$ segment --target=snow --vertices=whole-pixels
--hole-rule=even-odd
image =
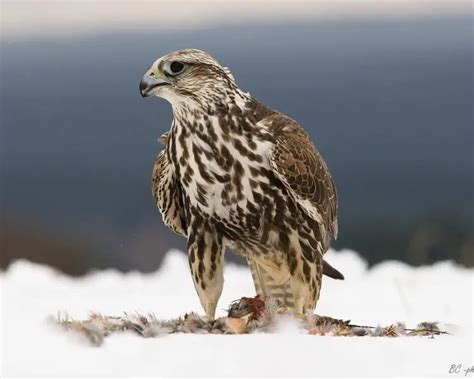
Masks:
[[[126,312],[154,313],[159,319],[175,317],[190,311],[202,311],[191,280],[185,255],[171,250],[159,271],[149,274],[136,272],[120,273],[114,270],[97,271],[81,278],[68,277],[50,268],[25,261],[17,261],[1,274],[1,376],[287,376],[464,376],[464,372],[448,374],[452,364],[462,364],[463,369],[473,366],[473,270],[460,267],[451,262],[443,262],[430,266],[414,268],[398,262],[386,262],[369,269],[361,257],[352,251],[329,252],[326,259],[346,276],[344,282],[325,278],[317,313],[338,318],[351,319],[353,323],[365,325],[387,325],[402,320],[410,328],[423,321],[440,321],[442,327],[452,331],[455,335],[431,337],[342,337],[305,335],[292,321],[286,321],[276,334],[230,335],[167,335],[145,339],[130,333],[109,336],[102,347],[93,347],[73,333],[67,333],[50,321],[60,311],[76,319],[85,318],[93,311],[109,315],[120,315]],[[227,264],[224,289],[219,306],[221,316],[230,302],[243,296],[253,296],[254,289],[248,268]]]

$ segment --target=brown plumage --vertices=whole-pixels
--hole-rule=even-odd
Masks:
[[[257,293],[264,299],[271,298],[299,313],[314,309],[320,292],[322,273],[341,280],[344,276],[322,259],[332,239],[337,236],[337,198],[336,189],[326,164],[306,133],[294,120],[260,103],[238,88],[231,73],[206,52],[188,49],[171,53],[157,60],[145,75],[140,85],[142,96],[162,96],[172,104],[174,117],[171,129],[159,139],[166,147],[155,159],[152,190],[157,205],[167,226],[188,239],[189,264],[194,283],[202,304],[207,314],[213,317],[223,284],[223,250],[227,247],[246,258],[251,269]]]

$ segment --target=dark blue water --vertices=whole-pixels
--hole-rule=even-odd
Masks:
[[[4,137],[2,144],[5,171],[2,182],[7,220],[95,247],[84,259],[92,264],[113,265],[122,268],[153,269],[170,246],[184,247],[184,242],[163,227],[150,195],[150,175],[153,159],[161,148],[155,141],[171,124],[171,107],[158,99],[143,100],[138,93],[139,80],[153,60],[171,50],[188,47],[208,50],[233,72],[240,86],[265,103],[291,116],[306,128],[325,157],[336,181],[340,199],[340,239],[335,246],[356,248],[372,262],[393,258],[419,263],[448,258],[461,260],[472,239],[472,153],[473,101],[472,78],[472,22],[467,18],[419,21],[322,23],[257,27],[248,26],[177,33],[113,33],[70,38],[35,39],[14,43],[2,43],[1,121]]]

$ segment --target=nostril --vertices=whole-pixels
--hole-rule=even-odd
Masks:
[[[155,75],[154,71],[153,73],[152,71],[149,75],[150,77],[154,77]]]

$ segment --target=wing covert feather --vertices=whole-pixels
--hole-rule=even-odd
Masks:
[[[175,179],[173,171],[166,154],[166,150],[162,150],[155,159],[152,175],[152,193],[156,204],[159,209],[165,224],[176,233],[187,237],[187,229],[185,213],[182,201],[181,189]]]
[[[275,174],[283,183],[293,197],[310,217],[322,224],[330,235],[336,238],[338,230],[337,221],[337,194],[335,185],[327,166],[320,152],[316,149],[307,133],[294,121],[284,115],[273,115],[261,121],[271,129],[275,139],[275,145],[270,154],[270,163]]]

